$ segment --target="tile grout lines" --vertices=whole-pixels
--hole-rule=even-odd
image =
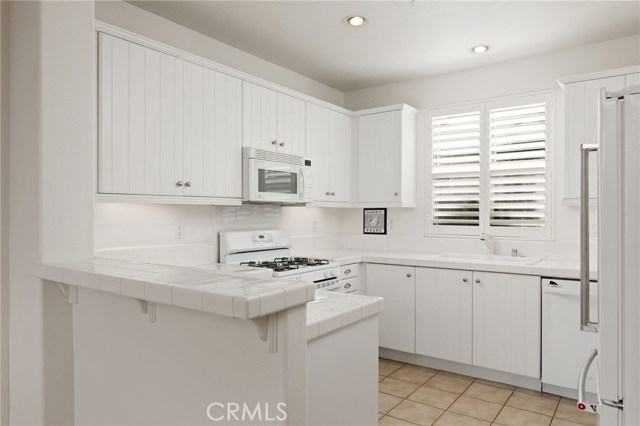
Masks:
[[[526,398],[527,392],[518,392],[518,386],[508,385],[509,388],[494,385],[487,381],[489,383],[483,383],[479,381],[480,379],[468,376],[463,376],[472,380],[459,392],[454,392],[434,387],[434,389],[452,394],[457,394],[454,400],[449,403],[446,409],[410,398],[430,381],[442,373],[442,376],[447,376],[447,372],[443,370],[429,369],[435,372],[427,379],[421,383],[406,380],[402,378],[391,377],[397,372],[404,367],[412,370],[421,371],[420,366],[397,361],[392,362],[399,363],[390,367],[386,374],[379,374],[379,383],[387,379],[397,380],[418,387],[403,397],[385,392],[379,390],[379,393],[399,399],[397,403],[388,408],[385,413],[379,412],[379,421],[387,417],[419,426],[417,423],[400,418],[388,414],[405,401],[437,409],[443,411],[430,424],[432,425],[438,422],[446,413],[450,413],[468,417],[472,419],[482,421],[494,426],[504,426],[495,422],[506,407],[508,407],[513,410],[517,410],[542,416],[549,421],[546,426],[552,425],[555,419],[567,421],[556,416],[561,402],[563,398],[552,394],[553,398],[546,398],[555,402],[555,406],[551,415],[516,406],[506,405],[515,394],[522,395]],[[476,401],[480,401],[483,403],[500,405],[500,408],[491,421],[476,416],[467,413],[463,414],[450,410],[460,398],[461,396]],[[474,384],[486,386],[496,389],[502,389],[509,392],[503,403],[482,399],[476,396],[464,395]],[[530,395],[528,396],[545,398],[543,392],[539,392],[540,395]],[[462,375],[453,373],[449,373],[454,375],[453,377]]]

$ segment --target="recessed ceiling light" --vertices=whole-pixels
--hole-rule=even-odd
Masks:
[[[479,45],[472,47],[471,50],[474,53],[478,53],[478,54],[487,52],[490,48],[490,46],[486,45]]]
[[[358,27],[366,25],[368,22],[367,18],[361,16],[355,15],[351,15],[353,16],[348,16],[344,18],[343,22],[344,22],[349,25],[354,27]]]

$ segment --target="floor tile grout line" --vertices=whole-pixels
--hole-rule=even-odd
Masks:
[[[438,416],[432,425],[438,421],[446,412],[461,415],[475,419],[485,421],[487,420],[477,418],[469,415],[457,413],[454,411],[449,410],[461,396],[486,403],[492,403],[502,405],[500,410],[491,423],[492,425],[505,407],[525,411],[529,413],[545,416],[550,418],[552,423],[554,419],[563,420],[567,420],[556,416],[561,400],[565,397],[559,396],[552,416],[518,407],[514,407],[506,404],[509,400],[520,388],[512,385],[513,389],[504,388],[486,383],[478,383],[484,385],[499,389],[509,390],[510,392],[509,396],[503,405],[492,401],[486,401],[482,399],[469,396],[464,394],[472,384],[478,382],[479,378],[470,376],[466,376],[472,380],[456,398],[445,410],[431,405],[409,399],[416,392],[430,381],[441,373],[446,377],[447,375],[445,370],[438,370],[429,368],[435,372],[431,377],[421,384],[400,379],[390,376],[401,368],[406,366],[406,367],[410,368],[415,365],[408,363],[404,363],[387,375],[380,374],[383,378],[379,382],[387,378],[391,378],[409,384],[418,386],[419,387],[405,397],[401,397],[380,391],[378,392],[400,399],[400,402],[393,407],[386,413],[378,413],[383,415],[379,420],[387,416],[395,419],[404,420],[390,415],[388,413],[399,405],[404,401],[408,401],[436,409],[443,410],[443,413]],[[452,392],[437,388],[434,389],[445,392],[456,394],[456,392]],[[529,395],[523,392],[517,392],[527,396],[538,396],[536,395]],[[583,423],[575,423],[584,426],[589,426]],[[455,373],[450,373],[456,376],[462,376]],[[412,421],[408,423],[415,424]],[[541,394],[545,392],[539,391]],[[553,394],[548,394],[553,396]]]

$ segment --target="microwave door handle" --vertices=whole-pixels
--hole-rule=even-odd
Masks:
[[[598,327],[597,323],[589,322],[590,313],[589,288],[590,283],[589,246],[589,153],[598,150],[597,144],[581,144],[581,180],[580,203],[580,329],[583,331],[596,332]]]

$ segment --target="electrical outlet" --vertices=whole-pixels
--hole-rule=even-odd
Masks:
[[[178,239],[180,240],[184,238],[184,225],[180,223],[178,223],[177,226],[176,239]]]

